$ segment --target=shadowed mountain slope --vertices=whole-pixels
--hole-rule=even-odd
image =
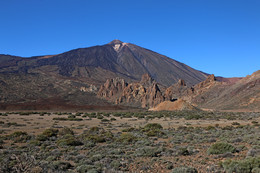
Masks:
[[[114,40],[108,44],[101,46],[96,46],[88,48],[83,48],[77,49],[54,56],[50,58],[44,58],[37,60],[37,67],[48,66],[57,66],[59,75],[70,77],[85,78],[90,78],[94,80],[105,82],[109,78],[120,77],[129,81],[139,81],[142,75],[146,73],[152,76],[155,80],[164,85],[168,86],[176,82],[180,79],[184,79],[188,84],[192,85],[201,82],[206,78],[207,74],[196,70],[184,64],[144,48],[128,43],[124,43],[118,40]]]

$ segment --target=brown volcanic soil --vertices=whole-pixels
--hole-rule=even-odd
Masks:
[[[55,104],[44,104],[32,103],[28,103],[26,104],[0,104],[0,110],[5,111],[17,111],[21,110],[23,111],[27,110],[36,111],[60,111],[58,110],[67,111],[78,111],[76,110],[83,111],[88,111],[95,110],[93,111],[104,110],[108,110],[112,111],[121,110],[131,110],[135,108],[125,107],[126,106],[112,105],[103,106],[95,105],[89,105],[81,106],[77,105]]]
[[[187,101],[180,99],[177,100],[172,102],[173,101],[165,101],[159,104],[154,108],[152,108],[149,110],[156,111],[166,111],[183,110],[195,110],[199,109],[195,107],[190,104]]]
[[[216,77],[217,81],[223,82],[231,84],[233,84],[237,82],[242,79],[244,78],[242,77],[236,77],[230,78]]]
[[[39,116],[41,115],[39,114],[23,115],[8,113],[8,116],[1,116],[1,121],[8,123],[29,124],[24,126],[16,126],[12,128],[5,127],[0,130],[7,131],[3,133],[9,134],[15,131],[19,131],[34,132],[35,134],[39,134],[47,128],[50,128],[54,123],[56,127],[57,126],[68,127],[75,129],[80,126],[93,127],[98,126],[104,128],[112,129],[116,132],[120,131],[128,127],[142,127],[149,123],[158,123],[162,125],[164,129],[168,129],[181,127],[185,126],[190,127],[203,127],[214,126],[216,125],[220,127],[231,126],[234,121],[242,125],[252,124],[253,121],[260,122],[260,117],[249,118],[248,120],[244,119],[238,119],[232,120],[224,119],[215,119],[217,120],[207,119],[189,120],[182,118],[157,118],[149,120],[143,118],[139,119],[135,118],[124,118],[113,116],[108,117],[117,119],[109,123],[113,126],[108,127],[106,123],[102,123],[101,119],[94,118],[90,119],[87,116],[86,118],[80,117],[77,118],[83,118],[83,121],[63,121],[53,120],[53,118],[67,118],[68,116],[66,113],[58,115],[54,112],[50,112],[50,115]],[[88,110],[88,113],[94,112],[98,112],[103,113],[109,111],[114,111],[112,110],[102,110],[102,112],[93,110]],[[82,134],[83,129],[78,129],[77,132]],[[141,111],[137,109],[131,111],[137,113]],[[5,111],[1,111],[0,113],[5,113]],[[116,113],[122,112],[121,110]],[[71,112],[74,114],[77,112]]]
[[[96,110],[94,111],[103,110],[108,110],[112,111],[121,110],[134,110],[135,108],[125,106],[117,105],[113,105],[109,103],[104,103],[100,105],[99,104],[95,105],[77,105],[71,104],[66,101],[59,98],[52,98],[50,99],[46,99],[40,100],[36,102],[15,104],[7,103],[0,103],[0,110],[5,111],[24,110],[22,111],[29,110],[35,111],[38,110],[57,111],[75,111],[79,110],[83,111],[87,111]]]

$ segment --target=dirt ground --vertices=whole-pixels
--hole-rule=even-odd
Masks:
[[[229,120],[225,119],[213,120],[186,120],[183,118],[172,118],[174,119],[166,118],[159,118],[161,119],[156,118],[151,120],[140,119],[134,118],[123,118],[111,116],[108,118],[115,118],[116,120],[109,123],[110,124],[104,123],[99,119],[95,118],[90,119],[84,117],[82,121],[61,121],[53,120],[53,118],[67,118],[69,115],[57,115],[53,113],[49,115],[40,116],[40,114],[24,115],[14,114],[10,114],[7,116],[0,116],[0,121],[3,121],[5,123],[17,123],[19,126],[12,126],[12,128],[8,127],[1,127],[5,134],[9,134],[15,131],[24,131],[36,135],[40,133],[46,129],[46,128],[55,127],[59,128],[64,127],[68,127],[72,128],[75,132],[80,133],[86,128],[97,126],[114,131],[119,131],[127,127],[132,127],[136,128],[141,127],[148,123],[158,123],[162,125],[164,129],[173,128],[177,128],[181,126],[200,127],[216,126],[216,125],[221,127],[228,126],[232,125],[235,121],[241,125],[253,124],[250,122],[255,121],[260,122],[260,117],[255,118],[248,120]]]

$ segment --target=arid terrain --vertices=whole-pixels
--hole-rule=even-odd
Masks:
[[[0,142],[1,146],[0,171],[5,172],[98,172],[242,172],[255,172],[259,171],[260,161],[260,127],[260,113],[256,112],[217,112],[191,111],[157,112],[137,111],[125,112],[1,112],[1,133]]]

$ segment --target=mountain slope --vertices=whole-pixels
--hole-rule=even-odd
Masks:
[[[191,94],[185,96],[184,98],[192,103],[197,105],[201,108],[221,110],[231,110],[254,111],[260,111],[260,71],[258,71],[248,76],[235,82],[221,82],[217,81],[215,77],[211,75],[204,81],[200,83],[195,85],[192,89],[193,90]]]
[[[37,60],[37,67],[50,66],[54,66],[58,67],[57,74],[68,77],[84,78],[88,78],[93,81],[97,81],[103,83],[109,78],[119,77],[127,80],[128,81],[139,81],[142,75],[146,73],[152,76],[155,80],[164,85],[168,86],[176,82],[180,79],[184,79],[190,85],[198,83],[202,81],[206,78],[207,74],[196,70],[184,64],[154,52],[129,43],[124,43],[118,40],[114,40],[108,44],[101,46],[93,46],[95,47],[77,49],[47,58],[42,58]]]

